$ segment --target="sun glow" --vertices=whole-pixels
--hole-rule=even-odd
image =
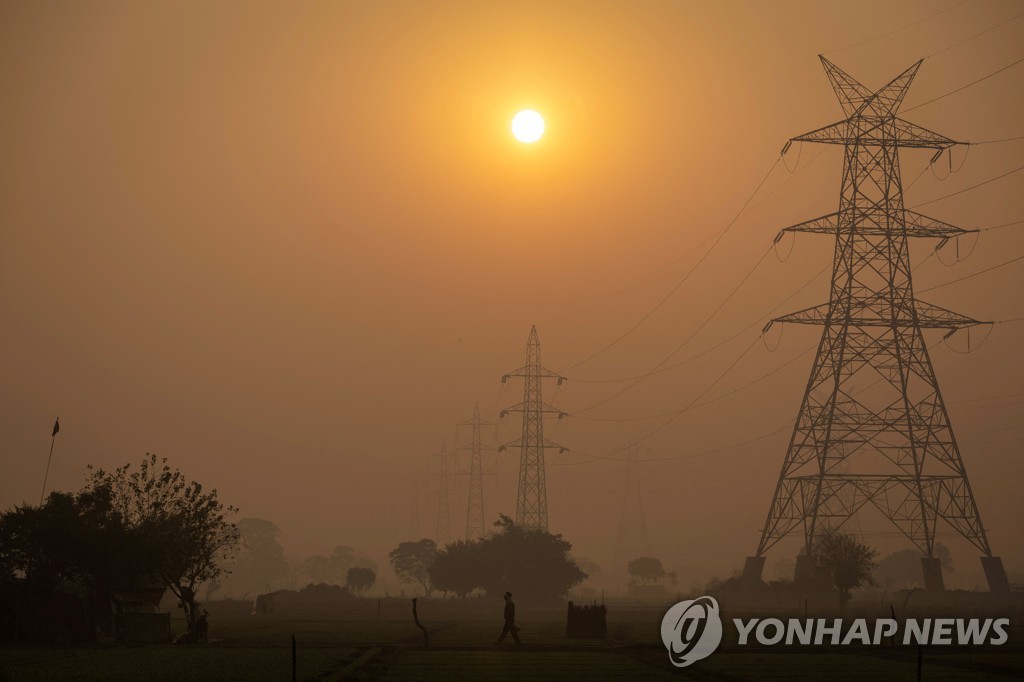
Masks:
[[[527,109],[517,113],[513,119],[511,126],[514,137],[518,140],[525,143],[532,143],[538,140],[543,135],[545,128],[544,118],[536,111]]]

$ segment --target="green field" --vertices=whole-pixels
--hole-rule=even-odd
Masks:
[[[740,647],[724,644],[715,654],[684,670],[672,668],[658,633],[663,608],[609,605],[609,641],[570,640],[564,636],[564,611],[520,609],[523,646],[493,644],[501,628],[500,605],[484,602],[420,601],[419,616],[431,635],[429,647],[413,623],[409,601],[393,599],[382,602],[379,619],[376,600],[366,599],[335,614],[321,614],[302,618],[285,614],[274,617],[211,616],[211,643],[204,645],[0,647],[0,680],[130,680],[288,680],[291,676],[291,636],[296,637],[298,680],[558,680],[713,679],[736,680],[779,679],[916,679],[917,647]],[[928,647],[921,652],[925,680],[1018,680],[1024,677],[1024,627],[1015,619],[1008,644],[1000,647]],[[183,631],[183,622],[174,621],[176,632]],[[727,633],[725,642],[735,642],[735,635]]]

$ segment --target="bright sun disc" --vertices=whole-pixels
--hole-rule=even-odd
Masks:
[[[533,110],[523,110],[516,114],[512,121],[512,131],[515,138],[520,141],[526,143],[532,143],[536,141],[543,135],[545,127],[544,120],[540,114]]]

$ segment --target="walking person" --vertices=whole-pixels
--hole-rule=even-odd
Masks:
[[[515,605],[513,601],[511,591],[504,594],[505,605],[504,610],[504,627],[496,643],[501,644],[506,636],[511,633],[513,639],[517,645],[522,644],[518,634],[519,628],[515,623]]]

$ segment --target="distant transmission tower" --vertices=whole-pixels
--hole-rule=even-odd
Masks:
[[[439,458],[439,485],[437,519],[435,541],[438,548],[445,546],[451,541],[450,509],[449,500],[450,494],[448,470],[448,454],[446,441],[442,441],[441,449],[435,455]]]
[[[502,416],[510,412],[522,413],[522,434],[520,439],[507,443],[499,448],[499,452],[509,447],[519,447],[521,453],[517,496],[516,523],[526,528],[548,531],[548,515],[544,453],[545,448],[558,448],[563,453],[565,448],[544,438],[543,419],[545,414],[565,415],[542,401],[542,379],[555,377],[560,385],[565,379],[542,366],[540,343],[535,326],[532,326],[527,345],[527,361],[524,366],[503,376],[502,384],[512,377],[522,377],[524,381],[524,401],[501,412]]]
[[[483,475],[482,460],[481,456],[483,449],[481,435],[481,425],[492,425],[492,422],[481,420],[478,401],[474,406],[473,419],[461,422],[456,426],[471,427],[470,446],[458,447],[459,451],[468,451],[470,455],[468,505],[467,511],[466,540],[472,540],[483,538],[485,531],[485,520],[482,479]]]
[[[617,567],[625,566],[624,563],[642,556],[651,556],[651,549],[643,506],[639,466],[639,447],[635,445],[628,450],[624,482],[625,491],[615,552],[615,563]]]
[[[936,526],[941,519],[985,554],[981,559],[991,591],[1009,591],[1001,559],[992,555],[921,330],[944,329],[949,333],[981,322],[914,298],[907,237],[953,238],[966,231],[904,208],[899,162],[900,148],[929,148],[939,153],[959,143],[902,119],[896,114],[922,62],[918,62],[874,93],[824,58],[820,58],[847,118],[790,140],[842,145],[845,152],[839,211],[783,230],[834,235],[836,240],[829,302],[778,318],[779,322],[822,325],[824,329],[756,555],[748,558],[744,576],[759,579],[767,550],[790,533],[801,531],[806,551],[797,560],[797,580],[813,575],[813,554],[820,537],[840,527],[866,504],[876,507],[923,553],[922,564],[926,589],[943,589],[941,566],[934,554]]]

